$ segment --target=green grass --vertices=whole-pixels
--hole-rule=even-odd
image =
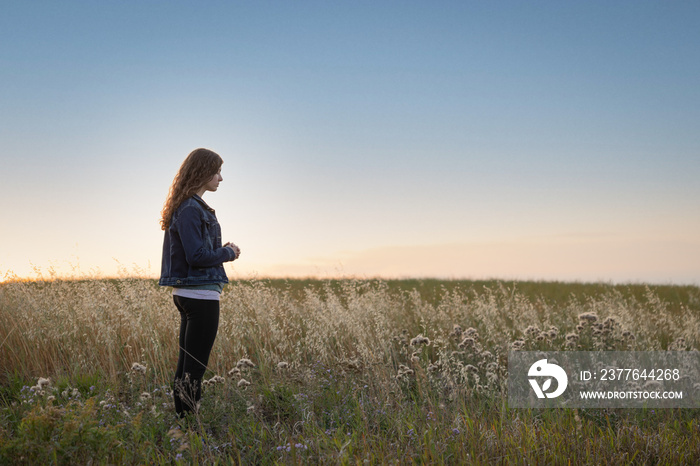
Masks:
[[[505,388],[508,347],[521,339],[527,350],[678,349],[699,350],[700,290],[696,287],[529,282],[484,282],[421,280],[386,281],[370,280],[252,280],[229,284],[223,297],[220,328],[206,377],[223,376],[227,381],[206,386],[199,413],[186,421],[175,420],[169,384],[175,366],[177,319],[168,291],[145,279],[5,283],[0,286],[0,464],[423,464],[697,464],[700,460],[700,411],[688,409],[508,409]],[[579,314],[591,312],[616,321],[615,331],[596,336],[588,329],[576,330]],[[454,325],[475,331],[476,347],[460,348]],[[567,348],[565,334],[578,331],[583,348]],[[241,357],[253,360],[255,367],[228,375]],[[476,366],[481,382],[477,382],[463,370],[468,363]],[[430,345],[412,346],[410,340],[420,334],[430,339]],[[135,361],[148,367],[144,374],[129,370]],[[40,376],[52,381],[41,390],[35,387]],[[487,362],[493,363],[493,380],[487,383]],[[635,338],[622,338],[629,331]]]

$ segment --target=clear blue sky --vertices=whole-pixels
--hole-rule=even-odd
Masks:
[[[700,2],[595,2],[377,1],[59,2],[39,1],[4,4],[0,22],[0,184],[6,194],[1,197],[0,274],[32,275],[32,265],[67,272],[114,274],[117,266],[158,274],[162,236],[157,219],[170,183],[183,158],[195,147],[208,147],[222,154],[224,180],[219,190],[204,197],[216,210],[227,241],[237,242],[244,254],[229,270],[231,276],[284,275],[436,276],[700,283]]]

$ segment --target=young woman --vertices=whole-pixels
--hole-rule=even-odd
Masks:
[[[210,150],[200,148],[191,152],[182,164],[172,184],[162,212],[161,227],[165,232],[164,237],[160,285],[173,287],[173,299],[181,318],[179,338],[179,357],[174,379],[173,394],[177,415],[183,417],[188,412],[195,411],[201,395],[201,383],[218,329],[219,315],[219,298],[224,284],[229,283],[222,263],[238,259],[241,250],[233,243],[222,244],[220,227],[213,209],[206,204],[202,198],[206,191],[216,191],[222,179],[221,168],[223,161],[219,155]]]

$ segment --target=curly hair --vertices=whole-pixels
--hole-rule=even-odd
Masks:
[[[192,196],[217,173],[223,162],[222,158],[216,153],[210,150],[202,148],[199,148],[192,151],[183,162],[171,185],[168,195],[161,213],[160,225],[162,230],[166,230],[169,228],[171,219],[174,212],[180,205],[185,200]]]

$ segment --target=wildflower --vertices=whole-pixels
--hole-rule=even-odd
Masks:
[[[425,337],[421,334],[419,334],[419,335],[413,338],[410,342],[411,345],[414,346],[426,345],[430,346],[430,340],[426,337]]]
[[[209,379],[208,381],[210,385],[212,385],[225,382],[225,378],[221,376],[217,375],[216,375]]]
[[[256,367],[254,363],[250,360],[246,358],[241,358],[238,362],[236,366],[237,368],[242,369],[248,368],[252,368]]]
[[[611,329],[615,326],[616,322],[616,320],[614,317],[610,316],[603,321],[603,326],[609,329]]]
[[[131,371],[137,373],[145,374],[147,367],[137,362],[134,362],[131,367]]]
[[[46,378],[39,378],[36,385],[42,389],[45,387],[50,385],[50,379]]]
[[[474,338],[470,337],[466,337],[461,343],[459,343],[458,347],[462,349],[467,348],[471,348],[475,346],[475,342]]]
[[[238,383],[237,382],[237,387],[242,388],[240,387],[245,388],[250,385],[250,381],[249,383],[246,379],[240,379]]]
[[[402,364],[399,364],[399,370],[397,375],[397,379],[399,379],[409,375],[413,375],[414,371],[408,367]]]
[[[471,327],[464,332],[466,336],[471,337],[475,339],[478,339],[479,335],[478,336],[478,332],[475,328]]]
[[[458,435],[460,434],[460,430],[457,428],[453,428],[452,430],[452,434],[454,435]]]
[[[536,326],[531,325],[527,327],[525,331],[525,335],[531,338],[535,337],[541,333],[540,329]]]

